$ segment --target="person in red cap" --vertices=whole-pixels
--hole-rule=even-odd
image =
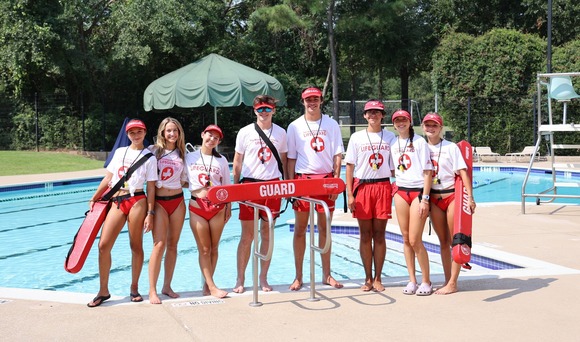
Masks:
[[[157,159],[157,165],[159,178],[156,184],[155,227],[152,233],[153,239],[153,245],[149,265],[149,303],[154,304],[162,304],[156,289],[161,267],[161,262],[165,253],[164,264],[164,280],[161,293],[171,298],[176,298],[180,296],[172,290],[171,283],[176,263],[178,242],[182,231],[186,210],[183,193],[183,186],[187,179],[184,164],[184,158],[186,153],[184,131],[179,121],[170,116],[162,120],[158,128],[156,143],[150,147]]]
[[[205,281],[202,290],[204,295],[211,295],[218,298],[224,298],[229,292],[219,289],[213,279],[218,259],[218,249],[221,236],[225,225],[231,216],[231,207],[230,203],[215,205],[207,200],[208,189],[213,186],[230,184],[230,174],[228,162],[225,157],[218,153],[216,148],[223,139],[223,131],[216,125],[208,125],[201,134],[202,141],[201,148],[191,153],[187,153],[185,159],[187,177],[191,198],[189,205],[190,226],[196,241],[199,253],[199,263]]]
[[[385,290],[381,276],[386,254],[385,230],[388,220],[391,216],[391,209],[392,203],[390,177],[394,176],[394,167],[391,156],[391,148],[390,143],[395,137],[393,133],[388,131],[381,126],[385,113],[383,102],[376,100],[369,100],[364,107],[364,117],[368,123],[367,128],[356,132],[351,135],[345,157],[346,167],[346,183],[348,199],[348,206],[353,216],[358,222],[360,233],[359,249],[365,273],[365,284],[360,288],[364,291],[373,291],[381,292]],[[374,262],[375,272],[373,277],[372,268]]]
[[[399,225],[403,238],[405,259],[410,281],[402,292],[411,295],[415,294],[423,296],[432,294],[428,255],[422,240],[424,225],[429,213],[429,194],[431,185],[432,165],[428,147],[425,139],[414,133],[411,115],[405,110],[399,109],[393,113],[392,118],[393,126],[399,135],[391,143],[391,153],[395,167],[396,185],[393,186],[395,207]],[[418,285],[415,271],[415,258],[417,258],[422,273],[422,283]]]
[[[130,291],[131,302],[140,302],[144,300],[138,290],[138,284],[144,260],[143,241],[143,233],[154,229],[155,185],[157,179],[157,165],[156,160],[152,154],[147,161],[127,179],[111,199],[113,204],[108,212],[102,228],[99,244],[99,268],[100,288],[97,296],[86,306],[95,307],[100,305],[111,296],[108,287],[111,264],[111,251],[118,235],[127,221],[132,255],[132,279]],[[126,132],[131,143],[129,147],[121,147],[115,150],[113,158],[106,168],[106,173],[89,203],[91,210],[95,202],[99,200],[107,189],[114,187],[125,175],[130,167],[141,158],[146,158],[151,151],[144,146],[146,131],[146,125],[140,120],[133,119],[126,124]],[[147,183],[147,195],[142,187],[145,182]]]
[[[344,150],[340,128],[337,122],[327,115],[322,114],[321,110],[322,100],[322,92],[317,87],[308,87],[302,91],[302,97],[305,113],[289,125],[287,130],[288,142],[288,161],[287,170],[289,179],[340,177],[342,154]],[[290,286],[290,290],[296,291],[301,289],[303,285],[303,262],[306,245],[306,229],[309,217],[309,202],[299,200],[294,202],[295,220],[294,243],[293,243],[296,273],[295,279]],[[323,283],[336,288],[341,288],[344,286],[331,276],[330,262],[331,250],[326,253],[322,254]],[[320,247],[326,243],[326,219],[323,208],[316,204]],[[328,205],[331,216],[335,207],[335,201],[338,194],[322,196],[311,196],[325,201]]]
[[[286,130],[272,122],[272,118],[276,111],[276,99],[268,95],[257,95],[253,102],[253,110],[256,117],[256,122],[241,128],[237,135],[235,149],[235,153],[233,165],[233,184],[248,182],[263,182],[279,180],[285,176],[287,149]],[[239,216],[242,232],[237,251],[237,279],[233,292],[240,293],[244,292],[245,273],[251,252],[251,248],[254,238],[254,208],[240,203],[239,208]],[[261,210],[260,215],[261,224],[260,231],[260,253],[267,254],[269,239],[268,221],[265,213]],[[267,275],[271,260],[260,260],[259,287],[266,292],[271,291],[272,287],[268,284]],[[251,202],[267,206],[271,211],[274,222],[280,214],[281,198],[275,199],[255,200]]]
[[[473,196],[472,182],[467,172],[467,166],[461,154],[459,147],[454,143],[441,138],[443,123],[442,117],[436,113],[430,112],[423,118],[422,127],[427,137],[431,158],[434,168],[432,172],[432,183],[430,195],[431,206],[430,215],[431,221],[440,243],[440,253],[445,276],[445,285],[434,293],[438,294],[450,294],[458,291],[457,280],[462,266],[452,260],[451,246],[454,229],[454,220],[455,178],[457,174],[461,177],[470,200],[470,208],[473,214],[476,206]]]

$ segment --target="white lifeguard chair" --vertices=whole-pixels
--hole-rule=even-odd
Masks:
[[[536,198],[536,204],[553,202],[556,198],[580,198],[580,193],[571,195],[562,195],[557,193],[558,188],[567,187],[574,187],[580,189],[579,184],[571,182],[556,182],[556,168],[580,168],[580,164],[555,164],[555,149],[580,149],[580,145],[558,144],[554,144],[554,132],[580,132],[580,124],[572,123],[567,123],[567,105],[571,100],[580,98],[574,88],[572,81],[573,78],[580,81],[580,72],[570,72],[568,73],[546,73],[537,75],[537,108],[538,138],[532,155],[522,187],[521,213],[525,215],[525,199],[528,197]],[[537,155],[542,139],[545,139],[549,144],[549,160],[552,171],[552,187],[538,193],[527,193],[526,190],[527,181]],[[543,87],[547,87],[548,115],[548,123],[544,124],[542,120],[541,106],[542,100],[542,91]],[[553,111],[552,100],[563,103],[562,123],[555,123],[553,119]],[[547,198],[547,200],[542,200],[542,198]]]

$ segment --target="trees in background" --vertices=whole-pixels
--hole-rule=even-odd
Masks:
[[[432,110],[435,91],[440,94],[439,108],[460,139],[466,136],[466,98],[473,101],[472,138],[479,144],[491,145],[501,152],[518,150],[529,144],[532,88],[536,73],[545,71],[546,5],[544,0],[375,0],[369,1],[337,0],[138,0],[126,1],[104,0],[54,0],[38,1],[5,0],[0,5],[0,149],[33,149],[38,142],[45,149],[65,148],[95,150],[110,149],[124,117],[142,117],[150,127],[156,127],[163,116],[170,114],[181,120],[188,134],[188,140],[195,143],[201,129],[212,120],[213,108],[168,113],[142,113],[142,92],[154,79],[214,52],[272,75],[283,83],[288,97],[288,106],[279,110],[276,120],[284,126],[301,112],[299,93],[304,86],[314,84],[335,92],[341,100],[392,99],[420,98],[427,110]],[[568,0],[553,2],[553,71],[578,71],[580,4]],[[226,130],[233,132],[252,120],[251,109],[241,108],[218,109]],[[331,74],[331,46],[335,49],[336,67],[333,84]],[[495,141],[500,133],[508,138]],[[334,45],[328,43],[334,33]],[[569,114],[578,108],[571,106]]]

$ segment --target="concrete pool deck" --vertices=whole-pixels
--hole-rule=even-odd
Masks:
[[[406,296],[401,291],[407,279],[383,278],[387,290],[381,293],[365,293],[359,289],[360,281],[348,281],[344,289],[336,290],[320,284],[316,284],[316,295],[321,301],[308,301],[310,293],[308,286],[297,292],[289,292],[286,286],[277,286],[272,294],[259,293],[260,307],[252,307],[252,290],[242,295],[232,295],[222,301],[203,296],[198,292],[182,293],[182,298],[164,301],[162,305],[150,305],[146,299],[143,303],[130,303],[127,297],[113,298],[97,308],[90,309],[85,306],[95,295],[48,291],[0,288],[0,340],[11,341],[112,341],[142,340],[199,341],[304,341],[319,340],[354,341],[368,339],[448,341],[454,339],[468,339],[472,341],[507,340],[516,341],[575,340],[580,332],[580,326],[577,322],[580,305],[580,206],[555,204],[526,205],[526,215],[520,214],[520,203],[503,204],[479,204],[474,219],[474,254],[483,249],[518,261],[523,259],[531,266],[529,272],[506,270],[483,275],[463,271],[459,279],[460,292],[445,296],[433,295],[428,297]],[[0,177],[0,185],[17,184],[50,180],[103,176],[103,169],[62,174]],[[335,216],[335,221],[351,220],[349,213]],[[441,277],[433,276],[434,286],[441,285]]]

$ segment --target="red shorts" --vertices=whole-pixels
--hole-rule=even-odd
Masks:
[[[191,212],[207,220],[208,221],[218,214],[225,206],[225,204],[213,204],[208,200],[204,198],[191,197],[191,199],[196,201],[196,202],[201,208],[197,208],[190,204],[189,207],[190,212]]]
[[[134,197],[129,194],[113,197],[111,198],[111,202],[116,203],[118,209],[119,209],[127,216],[134,205],[140,200],[146,197],[144,191],[139,191],[134,193]]]
[[[300,212],[309,212],[310,208],[310,202],[306,201],[295,200],[293,204],[293,210]],[[294,179],[318,179],[334,177],[332,173],[327,174],[322,174],[318,175],[314,174],[296,174]],[[333,212],[335,208],[335,201],[329,199],[329,195],[323,195],[319,196],[308,196],[314,199],[322,200],[326,203],[328,207],[330,212]],[[316,204],[315,210],[320,213],[324,213],[324,208],[320,205]]]
[[[398,187],[394,187],[394,191],[409,204],[410,206],[413,201],[413,200],[421,195],[423,190],[422,188],[410,188]]]
[[[282,199],[280,198],[272,198],[274,199],[255,200],[249,201],[256,204],[264,205],[269,208],[272,214],[273,220],[277,219],[280,215],[280,211]],[[253,220],[255,208],[250,206],[245,205],[240,202],[239,205],[239,220]],[[259,215],[261,219],[266,220],[268,215],[262,210],[260,210]]]
[[[440,195],[442,194],[449,193],[454,193],[454,189],[449,189],[451,190],[436,191],[432,190],[431,193],[430,198],[430,202],[434,204],[438,207],[443,211],[446,212],[450,204],[454,202],[455,196],[454,194],[444,198]]]
[[[183,193],[182,193],[171,196],[155,196],[155,198],[156,202],[162,206],[170,217],[173,213],[179,206],[184,200]]]
[[[363,220],[369,220],[374,218],[379,219],[388,219],[392,218],[392,191],[390,182],[388,180],[383,182],[371,183],[364,182],[357,186],[357,192],[355,198],[355,209],[352,216],[355,218]]]
[[[280,216],[280,211],[282,199],[280,198],[270,198],[272,199],[255,200],[249,201],[256,204],[264,205],[269,208],[272,214],[274,220]],[[256,208],[239,203],[239,220],[254,220],[254,209]],[[243,178],[241,181],[242,184],[248,182],[263,182],[276,181],[280,179],[265,180],[261,180],[250,178]],[[268,215],[262,210],[260,210],[259,215],[261,219],[266,220]]]

